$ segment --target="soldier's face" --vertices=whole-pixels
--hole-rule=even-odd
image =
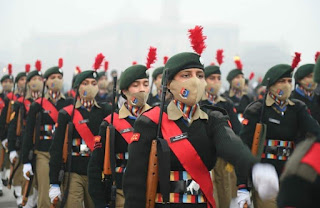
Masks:
[[[279,80],[274,84],[276,88],[278,88],[282,86],[287,84],[292,86],[292,78],[282,78]]]
[[[19,88],[24,88],[26,81],[26,77],[24,77],[26,76],[22,77],[18,80],[17,84]]]
[[[161,89],[162,75],[163,74],[159,74],[154,81],[154,83],[157,88],[157,89]]]
[[[221,84],[221,75],[219,74],[211,74],[210,76],[206,78],[206,81],[207,83],[212,85],[217,84]]]
[[[132,83],[129,87],[127,91],[131,94],[140,92],[144,92],[149,93],[150,89],[149,88],[149,80],[146,78],[142,79],[139,79]],[[125,89],[124,92],[126,91]]]
[[[190,69],[186,69],[179,72],[175,75],[173,79],[177,81],[183,82],[194,77],[200,79],[200,81],[204,81],[205,76],[204,75],[204,71],[201,69],[196,68],[192,68]],[[170,82],[168,85],[169,86]]]

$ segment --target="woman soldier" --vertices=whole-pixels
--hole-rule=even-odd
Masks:
[[[217,156],[222,157],[235,166],[239,173],[239,177],[246,178],[255,161],[249,150],[234,133],[228,125],[227,117],[218,111],[213,111],[206,113],[201,110],[198,103],[202,97],[205,89],[206,84],[204,78],[204,68],[199,55],[195,53],[186,52],[178,54],[170,58],[165,66],[167,71],[168,89],[173,95],[173,99],[164,110],[161,132],[161,139],[157,142],[161,143],[161,147],[158,153],[160,182],[158,188],[166,195],[159,194],[155,197],[156,203],[156,207],[165,207],[168,202],[171,208],[184,207],[192,207],[196,208],[215,207],[212,182],[209,172],[214,166]],[[155,107],[140,116],[134,124],[134,131],[129,148],[129,158],[124,176],[123,188],[125,197],[125,208],[145,207],[146,203],[146,195],[147,177],[149,158],[152,140],[156,138],[157,132],[157,126],[159,115],[159,107]],[[244,201],[244,197],[239,200],[239,205]]]
[[[69,208],[71,207],[80,208],[84,207],[93,208],[94,205],[88,191],[88,186],[87,169],[90,157],[94,147],[94,137],[98,135],[99,127],[104,117],[111,113],[111,107],[107,104],[97,104],[95,97],[98,92],[98,87],[97,82],[98,76],[96,71],[92,70],[87,70],[77,75],[75,82],[75,86],[77,90],[76,100],[74,105],[70,105],[60,110],[58,118],[57,126],[50,152],[50,185],[49,196],[52,204],[56,200],[61,198],[60,184],[62,185],[68,194],[67,196],[63,196],[64,198],[65,207]],[[65,172],[69,174],[65,174],[63,179],[60,174],[62,165],[67,167]],[[103,54],[97,56],[95,66],[100,65],[103,59],[104,58],[98,58]],[[69,142],[65,140],[71,140],[72,147],[68,146]],[[68,157],[66,157],[66,151],[68,148]],[[100,64],[97,64],[97,60],[101,60]],[[72,125],[67,124],[72,120]],[[65,136],[68,135],[72,135],[71,138]]]
[[[273,165],[276,169],[278,175],[281,175],[285,164],[293,151],[295,146],[300,140],[305,138],[307,132],[311,133],[319,137],[320,135],[320,127],[316,120],[308,113],[306,105],[301,101],[294,99],[289,99],[292,88],[292,74],[294,69],[298,64],[300,60],[300,54],[296,52],[296,57],[294,58],[291,66],[286,64],[279,64],[272,67],[268,70],[263,80],[262,84],[267,87],[267,93],[264,107],[262,99],[254,102],[248,106],[244,114],[243,127],[240,133],[240,137],[247,146],[251,148],[253,140],[256,125],[259,121],[267,125],[266,140],[264,144],[263,151],[261,158],[262,163],[268,163]],[[275,199],[265,202],[261,202],[259,195],[254,192],[254,206],[258,208],[265,207],[276,207],[276,203]],[[264,109],[263,115],[261,115],[262,109],[263,107]]]
[[[295,80],[295,84],[296,86],[292,93],[291,98],[297,99],[305,103],[309,109],[312,116],[320,123],[320,95],[315,92],[316,89],[318,85],[317,83],[313,81],[314,74],[313,71],[315,64],[304,64],[298,68],[294,75]],[[317,60],[317,59],[320,54],[320,52],[317,52],[315,60]]]
[[[50,201],[48,196],[49,186],[49,157],[50,159],[49,150],[52,143],[53,135],[58,116],[58,111],[64,107],[69,105],[72,103],[72,99],[66,99],[62,93],[63,81],[62,61],[60,58],[59,62],[59,66],[48,68],[44,74],[45,84],[47,88],[46,94],[34,101],[31,105],[27,118],[26,131],[23,140],[22,156],[23,168],[23,176],[28,180],[30,180],[28,173],[32,176],[35,170],[39,194],[37,207],[50,207]],[[35,161],[35,167],[32,166],[33,161]],[[35,124],[39,122],[39,126]],[[32,169],[36,167],[36,170]]]
[[[124,207],[124,198],[122,188],[122,178],[126,167],[128,156],[128,145],[130,142],[133,132],[133,124],[139,115],[151,107],[146,103],[149,92],[149,82],[147,73],[147,67],[142,65],[133,65],[125,70],[121,75],[120,82],[120,88],[122,96],[126,97],[126,101],[119,111],[115,112],[113,116],[113,125],[116,131],[115,136],[115,143],[114,148],[115,152],[114,159],[116,160],[115,175],[115,183],[117,188],[116,205],[115,207]],[[110,163],[110,161],[104,161],[105,154],[110,154],[105,152],[106,134],[106,129],[111,121],[111,114],[105,118],[100,127],[99,138],[95,146],[95,149],[90,160],[88,169],[89,185],[89,192],[95,204],[95,208],[104,208],[109,204],[115,202],[110,202],[110,187],[106,188],[105,183],[108,183],[107,175],[103,180],[101,174],[104,170],[104,163]]]

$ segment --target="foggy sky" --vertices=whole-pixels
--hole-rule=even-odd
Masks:
[[[296,51],[302,52],[302,63],[314,62],[314,53],[320,50],[320,15],[319,11],[320,1],[316,0],[202,0],[123,0],[116,1],[98,0],[0,0],[0,68],[4,67],[8,63],[14,63],[21,66],[28,62],[32,64],[43,53],[39,51],[39,56],[35,55],[31,60],[26,60],[21,52],[21,44],[26,40],[38,35],[85,35],[90,31],[101,28],[116,21],[139,21],[159,23],[164,14],[162,7],[164,1],[168,4],[175,2],[177,7],[168,7],[177,19],[177,24],[196,25],[203,25],[205,30],[205,25],[209,24],[222,25],[233,25],[239,27],[239,41],[243,47],[238,49],[237,55],[241,55],[245,46],[263,42],[270,42],[285,43],[292,55]],[[93,57],[97,54],[88,54],[88,66],[93,62]],[[48,67],[57,64],[51,61],[44,64]],[[181,34],[181,39],[187,38],[186,34]],[[213,51],[207,51],[203,53],[216,53]],[[116,65],[121,63],[112,63]]]

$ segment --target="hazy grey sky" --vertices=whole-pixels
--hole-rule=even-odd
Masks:
[[[315,52],[320,50],[320,0],[314,0],[198,0],[178,0],[180,20],[183,23],[203,25],[208,24],[229,24],[238,25],[240,32],[240,42],[253,41],[280,41],[285,40],[292,51],[299,51],[303,53],[302,58],[302,62],[313,62]],[[118,19],[133,19],[153,22],[159,22],[162,11],[162,0],[119,0],[115,1],[103,0],[0,0],[0,41],[1,51],[6,51],[11,54],[18,50],[22,41],[37,33],[58,34],[84,33],[89,30],[101,27]],[[0,62],[13,62],[13,55],[9,55],[5,57],[0,57]],[[173,2],[176,0],[172,0],[168,2]]]

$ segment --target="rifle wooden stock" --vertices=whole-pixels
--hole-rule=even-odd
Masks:
[[[251,153],[255,156],[257,156],[258,152],[259,145],[260,141],[258,140],[260,140],[260,136],[262,132],[263,128],[263,124],[261,123],[257,123],[256,126],[253,139],[251,150]]]
[[[17,120],[16,134],[17,136],[21,136],[21,119],[23,119],[21,113],[22,115],[21,111],[21,108],[20,108]]]
[[[111,169],[110,156],[110,128],[111,127],[107,126],[106,130],[106,134],[105,151],[104,159],[103,174],[106,175],[111,175],[112,173]]]
[[[53,201],[50,206],[50,208],[55,208],[57,206],[59,199],[58,197],[55,197]]]
[[[154,208],[155,206],[155,199],[157,191],[158,179],[158,167],[157,148],[157,140],[153,140],[151,146],[150,154],[149,159],[148,170],[147,177],[146,196],[146,208]]]
[[[9,124],[10,123],[10,119],[12,111],[12,106],[14,103],[14,102],[12,99],[10,102],[9,100],[7,113],[6,118],[6,124]]]
[[[0,169],[2,169],[2,166],[4,162],[5,155],[5,151],[6,151],[4,147],[3,147],[1,151],[0,160]]]
[[[63,148],[62,156],[63,160],[63,163],[66,163],[67,162],[68,152],[68,139],[69,127],[69,123],[66,128],[64,141]]]
[[[14,166],[15,166],[17,158],[15,157],[13,160],[12,164],[10,166],[10,172],[9,181],[12,180],[14,170]],[[8,189],[11,189],[11,186],[10,181],[7,186]]]
[[[27,204],[28,198],[28,189],[30,184],[31,178],[30,180],[26,180],[25,187],[24,185],[23,192],[23,199],[21,205],[24,206]],[[25,174],[29,177],[30,177],[30,173],[28,172]]]

